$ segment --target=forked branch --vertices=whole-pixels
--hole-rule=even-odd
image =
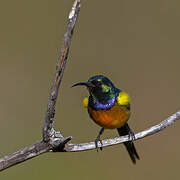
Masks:
[[[47,109],[44,122],[43,133],[43,139],[33,145],[20,150],[8,156],[6,156],[0,159],[0,171],[37,156],[44,153],[49,152],[74,152],[95,149],[95,143],[93,142],[78,144],[67,144],[71,139],[71,137],[64,138],[60,132],[56,132],[53,127],[54,117],[55,115],[56,103],[58,95],[58,91],[60,86],[64,71],[67,59],[74,28],[79,13],[80,7],[80,0],[75,0],[71,11],[68,18],[67,28],[62,46],[56,67],[55,75],[53,80],[49,97],[48,102]],[[172,124],[177,120],[180,119],[180,110],[159,124],[152,127],[136,134],[135,135],[135,140],[154,134],[162,130],[168,126]],[[128,136],[124,136],[111,139],[107,139],[102,141],[104,147],[122,143],[131,140]],[[99,148],[101,145],[99,142]]]
[[[10,155],[0,159],[0,169],[1,171],[7,168],[39,155],[43,153],[48,152],[53,149],[57,149],[63,151],[64,146],[70,139],[71,141],[71,137],[64,138],[60,132],[56,132],[53,127],[54,117],[55,115],[56,103],[58,95],[58,91],[60,86],[64,71],[68,55],[72,37],[74,28],[75,26],[80,9],[80,0],[75,0],[74,2],[71,10],[68,17],[67,28],[64,37],[63,43],[59,54],[58,61],[56,67],[56,71],[53,80],[48,100],[47,109],[44,122],[43,131],[43,140],[31,146],[25,148],[14,153]]]

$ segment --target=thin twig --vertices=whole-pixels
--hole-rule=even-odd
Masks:
[[[47,109],[44,122],[43,133],[43,139],[46,143],[47,142],[51,139],[50,138],[54,132],[53,125],[56,107],[56,103],[58,95],[58,91],[60,86],[64,71],[67,59],[70,46],[74,28],[79,13],[80,7],[80,0],[75,0],[71,11],[69,15],[67,26],[67,30],[64,36],[64,39],[63,44],[61,48],[56,67],[56,71],[55,74],[51,88],[50,94],[48,100]]]
[[[135,136],[134,140],[137,140],[156,133],[173,124],[175,121],[180,119],[180,111],[178,111],[160,123],[150,128],[135,134]],[[73,152],[82,151],[91,150],[96,148],[94,142],[88,142],[90,143],[74,144],[66,144],[65,149],[65,151],[69,152]],[[117,138],[102,140],[102,142],[103,146],[101,146],[101,143],[98,143],[98,146],[101,147],[111,146],[114,145],[123,143],[131,140],[128,135],[127,136],[115,137]]]

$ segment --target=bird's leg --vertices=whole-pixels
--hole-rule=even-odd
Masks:
[[[98,141],[100,141],[101,145],[100,150],[102,150],[102,147],[103,145],[101,140],[100,137],[102,134],[104,130],[104,128],[101,128],[97,137],[95,141],[95,145],[98,152]]]

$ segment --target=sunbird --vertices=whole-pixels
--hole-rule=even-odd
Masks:
[[[133,139],[134,139],[134,132],[130,128],[127,122],[130,116],[130,99],[129,95],[125,92],[115,87],[113,83],[106,77],[102,75],[97,75],[92,77],[86,82],[82,82],[74,84],[72,87],[79,86],[86,86],[89,92],[89,97],[85,97],[83,100],[83,105],[88,111],[90,117],[94,122],[100,126],[101,126],[101,128],[95,142],[96,149],[98,150],[98,140],[102,144],[101,138],[100,137],[103,133],[104,129],[117,129],[119,135],[121,136],[128,135]],[[135,148],[133,141],[127,141],[129,142],[124,142],[124,144],[129,154],[131,159],[134,164],[136,163],[136,159],[139,159],[139,156]],[[102,145],[100,149],[102,150]]]

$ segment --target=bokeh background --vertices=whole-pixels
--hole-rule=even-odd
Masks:
[[[72,143],[88,142],[94,140],[100,128],[90,120],[85,109],[81,108],[81,101],[87,94],[86,88],[70,88],[73,83],[86,80],[91,76],[97,74],[103,74],[109,77],[117,86],[130,94],[132,101],[132,116],[128,124],[137,132],[158,123],[180,109],[180,70],[180,0],[153,0],[149,1],[139,0],[114,0],[110,1],[82,0],[82,5],[78,21],[76,25],[66,68],[57,105],[57,110],[55,118],[55,128],[61,131],[64,136],[73,136]],[[65,30],[68,14],[74,0],[33,0],[29,1],[19,0],[9,1],[1,0],[0,7],[0,80],[1,84],[0,91],[0,156],[2,157],[29,145],[41,139],[41,131],[47,103],[48,94],[55,69],[56,61]],[[172,126],[155,135],[136,141],[135,144],[141,158],[136,165],[132,164],[123,145],[106,148],[101,152],[91,151],[76,153],[47,153],[8,169],[0,173],[1,179],[6,180],[58,179],[84,179],[88,180],[97,179],[119,179],[138,180],[143,179],[150,180],[155,179],[172,180],[179,180],[180,145],[179,141],[180,123],[178,122]],[[117,131],[106,131],[102,138],[117,136]]]

